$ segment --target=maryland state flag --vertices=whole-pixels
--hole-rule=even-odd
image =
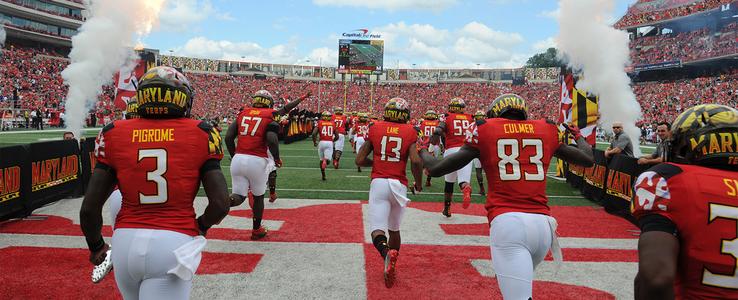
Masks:
[[[579,127],[582,134],[590,145],[595,146],[596,140],[596,128],[598,117],[598,97],[589,95],[585,91],[579,90],[575,88],[575,80],[573,74],[568,74],[562,76],[561,87],[561,98],[559,123],[566,123],[573,124]]]
[[[116,91],[114,106],[120,110],[125,110],[130,98],[136,94],[136,89],[138,84],[138,80],[148,69],[156,66],[156,58],[153,52],[139,52],[139,58],[136,63],[135,67],[131,70],[126,70],[125,67],[121,67],[120,71],[115,75],[114,80]]]

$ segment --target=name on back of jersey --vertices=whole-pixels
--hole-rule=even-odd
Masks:
[[[503,129],[506,134],[523,133],[532,134],[536,133],[535,132],[533,124],[525,123],[507,123],[503,125]]]
[[[164,128],[162,129],[134,129],[132,133],[132,142],[135,143],[166,142],[174,142],[174,128]]]

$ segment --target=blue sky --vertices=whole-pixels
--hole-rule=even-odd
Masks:
[[[490,0],[470,1],[448,0],[312,0],[278,1],[214,0],[169,0],[162,13],[159,28],[143,40],[147,47],[160,49],[163,54],[173,53],[179,55],[206,58],[281,63],[337,65],[337,42],[341,33],[364,27],[373,32],[382,34],[385,41],[385,68],[406,67],[472,67],[519,67],[532,55],[554,44],[554,39],[558,32],[558,25],[555,17],[559,2],[552,0]],[[633,0],[597,0],[614,2],[613,20],[622,15]]]

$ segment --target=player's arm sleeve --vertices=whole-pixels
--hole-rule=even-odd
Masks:
[[[279,134],[280,129],[280,125],[275,121],[268,123],[266,130],[268,132],[273,132]]]
[[[223,157],[222,139],[218,131],[211,125],[206,122],[201,122],[198,127],[203,130],[206,134],[207,138],[207,142],[206,151],[203,161],[200,167],[200,173],[203,174],[208,171],[216,169],[220,169],[220,161]]]
[[[634,186],[633,198],[631,202],[631,213],[635,217],[642,232],[655,231],[660,231],[675,235],[677,234],[677,228],[672,219],[669,208],[673,194],[669,191],[668,179],[682,171],[678,168],[671,165],[662,164],[656,166],[641,174],[637,179]]]
[[[113,166],[113,161],[110,153],[107,149],[112,149],[110,146],[110,139],[105,137],[109,137],[111,131],[114,127],[114,123],[110,123],[101,130],[96,139],[94,152],[96,159],[96,163],[95,168],[104,170],[113,174],[115,174],[115,170]]]

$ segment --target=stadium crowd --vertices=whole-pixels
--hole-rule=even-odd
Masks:
[[[738,36],[738,22],[734,22],[723,27],[720,31],[715,33],[706,28],[688,32],[676,33],[637,38],[631,41],[631,60],[634,65],[639,65],[673,61],[680,60],[684,62],[732,54],[738,52],[738,42],[736,39]]]
[[[378,116],[384,100],[397,96],[405,98],[411,103],[414,117],[418,117],[429,108],[444,113],[449,99],[462,96],[466,101],[468,114],[478,109],[486,110],[486,106],[497,96],[504,93],[518,93],[527,99],[532,118],[543,118],[556,119],[559,100],[560,87],[558,82],[515,85],[500,82],[482,83],[389,83],[374,85],[363,83],[352,83],[345,85],[341,82],[325,81],[319,84],[314,81],[291,80],[275,77],[259,80],[249,76],[236,76],[223,74],[186,73],[195,88],[197,100],[193,108],[193,115],[199,118],[221,120],[233,117],[243,105],[249,101],[248,95],[259,89],[270,90],[278,99],[278,106],[295,99],[309,90],[314,94],[313,99],[302,104],[301,109],[316,112],[342,106],[346,94],[346,106],[349,111],[366,111]],[[59,55],[45,50],[9,47],[2,52],[0,59],[0,110],[18,109],[22,111],[14,116],[21,119],[31,111],[43,116],[49,125],[59,125],[59,115],[63,112],[63,99],[67,92],[60,73],[69,63]],[[716,77],[708,77],[685,80],[636,83],[633,87],[644,113],[643,120],[648,123],[672,119],[686,108],[699,103],[719,103],[734,107],[738,106],[738,71]],[[120,116],[113,103],[114,88],[106,85],[94,111],[90,111],[88,124],[102,125]]]
[[[632,5],[627,14],[614,24],[616,28],[625,28],[637,25],[646,24],[670,19],[710,10],[719,7],[724,4],[729,4],[735,0],[703,0],[699,1],[673,0],[640,0]]]

